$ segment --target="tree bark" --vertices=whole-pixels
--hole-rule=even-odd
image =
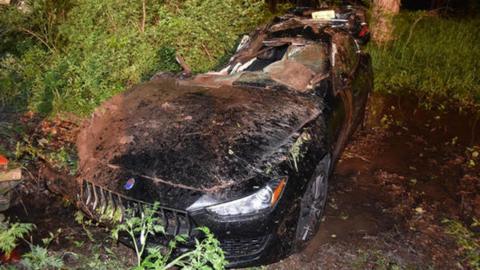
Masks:
[[[381,44],[391,41],[393,38],[393,17],[399,13],[400,7],[400,0],[373,0],[373,10],[372,31],[373,39],[376,43]]]

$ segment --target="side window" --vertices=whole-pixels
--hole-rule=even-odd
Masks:
[[[359,56],[357,52],[358,48],[354,40],[348,33],[342,32],[336,32],[332,37],[332,45],[331,60],[333,68],[333,80],[337,90],[344,89],[342,88],[347,87],[353,73],[358,64]]]

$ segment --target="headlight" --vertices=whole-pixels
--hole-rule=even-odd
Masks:
[[[243,215],[254,214],[270,208],[274,207],[281,196],[283,192],[284,188],[286,184],[286,178],[281,178],[283,179],[276,180],[269,183],[264,187],[252,194],[243,198],[219,204],[207,207],[206,210],[217,215],[222,216],[230,216]]]

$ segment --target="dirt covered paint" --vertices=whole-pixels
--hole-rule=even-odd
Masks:
[[[288,157],[288,146],[292,144],[297,131],[321,114],[321,102],[313,95],[303,95],[289,91],[276,91],[230,87],[208,88],[182,84],[171,77],[142,84],[113,98],[98,109],[80,133],[77,142],[81,170],[79,179],[87,179],[92,180],[113,190],[117,190],[123,181],[133,176],[141,176],[159,183],[199,191],[210,191],[245,181],[262,172],[266,163],[275,164]],[[285,151],[279,151],[285,145]]]

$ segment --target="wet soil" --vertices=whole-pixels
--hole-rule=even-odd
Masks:
[[[59,257],[63,260],[67,269],[125,269],[134,265],[135,261],[135,255],[131,249],[112,240],[110,233],[106,228],[89,222],[86,217],[82,223],[78,218],[79,211],[68,201],[55,195],[41,187],[32,187],[27,185],[22,187],[23,197],[18,205],[10,209],[4,214],[13,221],[18,221],[35,224],[36,228],[28,241],[32,242],[35,245],[39,245],[48,248],[50,255]],[[20,242],[16,250],[20,255],[28,251],[28,243]],[[19,265],[16,265],[14,260],[12,263],[20,269],[24,269]],[[46,246],[44,240],[49,239],[50,243]],[[24,189],[36,190],[34,192],[29,192]],[[117,263],[121,268],[116,267]]]
[[[477,158],[472,157],[472,149],[480,145],[480,129],[477,115],[452,108],[448,109],[442,108],[423,109],[416,99],[376,96],[370,103],[368,120],[365,128],[357,132],[337,165],[334,176],[330,183],[329,198],[323,223],[315,237],[304,251],[269,267],[271,269],[394,269],[402,268],[413,269],[471,269],[462,260],[462,253],[451,236],[445,233],[444,219],[460,220],[470,225],[473,217],[479,218],[480,212],[480,169]]]
[[[268,266],[269,269],[470,269],[463,259],[462,250],[451,236],[445,232],[444,219],[458,220],[466,225],[470,225],[475,217],[480,217],[480,159],[477,155],[480,147],[480,124],[478,112],[463,111],[454,107],[446,108],[442,106],[426,109],[416,99],[390,96],[374,96],[370,101],[367,120],[363,128],[357,131],[336,167],[335,173],[329,184],[329,198],[324,219],[318,233],[306,249],[278,263]],[[61,198],[55,197],[40,188],[37,182],[32,181],[22,187],[23,203],[7,211],[7,216],[36,224],[38,229],[34,236],[37,241],[51,232],[62,230],[50,245],[49,249],[64,255],[73,252],[88,255],[95,247],[99,248],[98,254],[105,261],[114,256],[99,245],[109,248],[127,263],[131,265],[134,255],[130,250],[110,242],[107,233],[102,228],[90,227],[96,241],[90,241],[84,228],[74,221],[75,209]],[[75,267],[83,263],[72,259],[70,264]]]

